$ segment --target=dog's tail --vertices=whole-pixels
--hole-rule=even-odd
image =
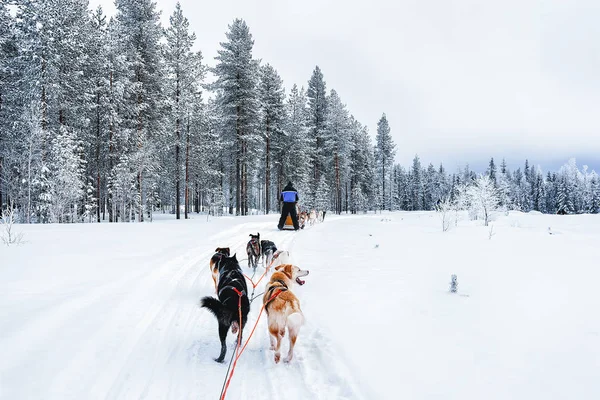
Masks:
[[[219,300],[213,297],[207,297],[202,298],[200,302],[200,306],[209,310],[217,319],[217,320],[227,324],[232,320],[232,314],[231,310],[227,309]]]

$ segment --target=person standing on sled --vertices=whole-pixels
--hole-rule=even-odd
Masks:
[[[297,191],[293,186],[291,181],[289,181],[282,191],[280,195],[280,199],[283,203],[282,211],[280,219],[278,225],[278,229],[282,230],[286,219],[289,213],[292,220],[294,228],[297,231],[299,228],[299,224],[297,212],[296,207],[296,203],[298,202],[299,198]]]

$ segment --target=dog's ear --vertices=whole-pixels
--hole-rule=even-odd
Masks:
[[[228,257],[230,254],[230,248],[228,247],[222,249],[225,251],[225,252]]]
[[[236,252],[235,254],[234,252],[234,254],[231,258],[235,261],[237,262]]]
[[[275,271],[279,271],[286,265],[279,265],[275,267]]]

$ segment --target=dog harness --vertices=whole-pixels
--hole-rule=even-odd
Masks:
[[[270,286],[266,293],[267,294],[269,299],[270,299],[265,305],[265,309],[268,314],[268,307],[270,303],[270,302],[275,299],[272,298],[274,290],[279,289],[281,292],[289,290],[288,286],[287,285],[283,280],[278,279],[274,281],[274,283],[278,283],[281,285],[275,286]]]

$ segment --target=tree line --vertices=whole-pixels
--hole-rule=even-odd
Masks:
[[[295,84],[287,91],[275,67],[253,57],[254,40],[245,20],[237,19],[230,24],[212,66],[194,48],[196,36],[178,3],[166,27],[161,26],[156,3],[150,0],[115,0],[116,15],[108,20],[100,7],[90,12],[87,0],[14,0],[0,4],[0,206],[17,210],[20,222],[141,221],[151,219],[154,211],[171,212],[186,219],[191,212],[246,215],[254,211],[269,213],[280,209],[278,193],[290,179],[301,194],[302,208],[356,213],[371,210],[429,210],[475,178],[469,169],[450,175],[442,167],[422,167],[417,156],[409,170],[394,163],[395,148],[386,114],[379,119],[374,144],[367,127],[355,119],[336,91],[328,88],[323,72],[317,65],[305,86]],[[546,212],[598,212],[598,175],[578,170],[574,164],[546,177],[528,165],[511,173],[504,164],[498,172],[492,164],[488,173],[509,207]],[[216,77],[212,83],[206,80],[208,70]]]

